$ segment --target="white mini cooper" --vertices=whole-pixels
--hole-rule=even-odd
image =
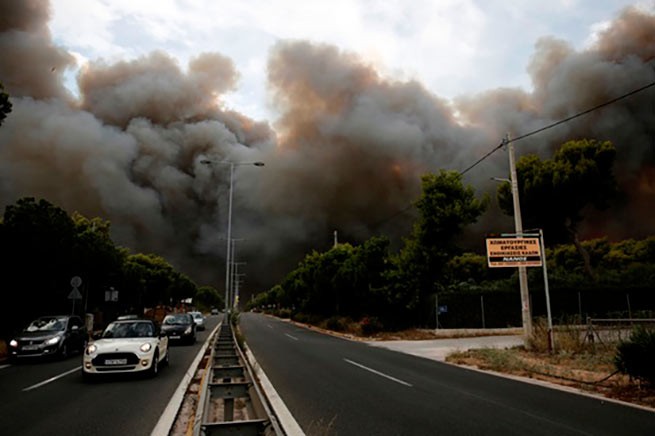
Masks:
[[[89,379],[95,375],[138,372],[156,376],[159,370],[159,364],[168,364],[169,356],[168,337],[160,331],[157,325],[152,320],[131,320],[117,320],[108,325],[99,338],[88,345],[84,353],[82,374],[85,379]]]

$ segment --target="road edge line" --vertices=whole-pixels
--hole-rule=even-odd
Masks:
[[[209,345],[210,340],[219,328],[221,324],[220,322],[211,333],[199,351],[196,357],[186,372],[177,388],[152,431],[150,436],[165,436],[169,435],[185,396],[188,388],[196,372],[198,366],[204,355],[206,350]]]
[[[286,406],[284,402],[277,392],[261,367],[257,362],[254,355],[251,351],[249,347],[245,347],[246,355],[256,376],[257,376],[269,402],[275,413],[279,422],[287,436],[305,436],[304,432]]]

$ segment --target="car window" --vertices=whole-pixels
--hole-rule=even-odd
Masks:
[[[173,314],[166,316],[166,317],[163,322],[163,324],[168,325],[182,325],[191,323],[193,321],[188,314]]]
[[[154,326],[148,322],[136,322],[130,323],[120,322],[116,322],[110,324],[105,330],[102,335],[102,338],[126,338],[149,337],[154,337]]]
[[[29,332],[44,331],[60,331],[66,328],[66,318],[47,317],[43,317],[36,320],[31,323],[25,330]]]

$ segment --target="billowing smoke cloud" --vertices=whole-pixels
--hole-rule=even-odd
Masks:
[[[298,261],[307,248],[328,248],[334,228],[343,237],[360,240],[380,231],[397,238],[407,232],[412,215],[401,215],[384,222],[419,196],[421,174],[443,168],[463,170],[496,145],[507,131],[517,136],[588,108],[654,80],[655,15],[628,8],[601,34],[593,47],[577,52],[565,42],[549,38],[539,42],[529,68],[535,90],[501,89],[448,102],[433,95],[418,82],[392,82],[356,56],[330,46],[298,41],[281,41],[270,53],[268,72],[272,102],[281,116],[274,126],[221,108],[221,95],[236,88],[238,73],[230,60],[217,53],[201,53],[184,68],[168,54],[158,51],[134,60],[111,63],[92,61],[78,75],[80,98],[72,97],[63,84],[63,72],[75,62],[70,54],[53,44],[47,29],[48,11],[45,2],[34,0],[0,5],[0,51],[0,78],[11,95],[14,109],[0,129],[0,208],[24,196],[44,197],[68,210],[110,219],[115,240],[136,250],[160,253],[201,283],[222,284],[229,177],[228,164],[203,165],[201,161],[265,162],[267,166],[235,165],[233,227],[237,259],[247,261],[248,284],[268,286]],[[618,177],[630,196],[626,206],[596,217],[587,233],[626,237],[655,233],[655,222],[650,218],[655,202],[655,114],[653,91],[648,91],[516,144],[519,155],[534,151],[546,157],[566,139],[585,137],[613,140],[619,151]],[[495,188],[488,178],[507,175],[506,157],[501,151],[466,174],[466,181],[487,192]],[[481,231],[497,230],[497,211],[485,217],[479,227]]]

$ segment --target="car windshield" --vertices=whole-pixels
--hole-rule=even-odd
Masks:
[[[202,319],[203,317],[203,315],[199,312],[195,312],[197,313],[193,313],[193,317],[196,319]]]
[[[102,338],[127,338],[150,337],[154,337],[154,329],[152,323],[148,322],[114,322],[107,327],[103,333]]]
[[[164,319],[163,324],[168,325],[184,325],[189,323],[189,318],[187,314],[178,314],[176,315],[169,315]]]
[[[50,317],[42,317],[32,322],[25,330],[29,332],[46,331],[61,331],[65,329],[66,323],[66,318]]]

